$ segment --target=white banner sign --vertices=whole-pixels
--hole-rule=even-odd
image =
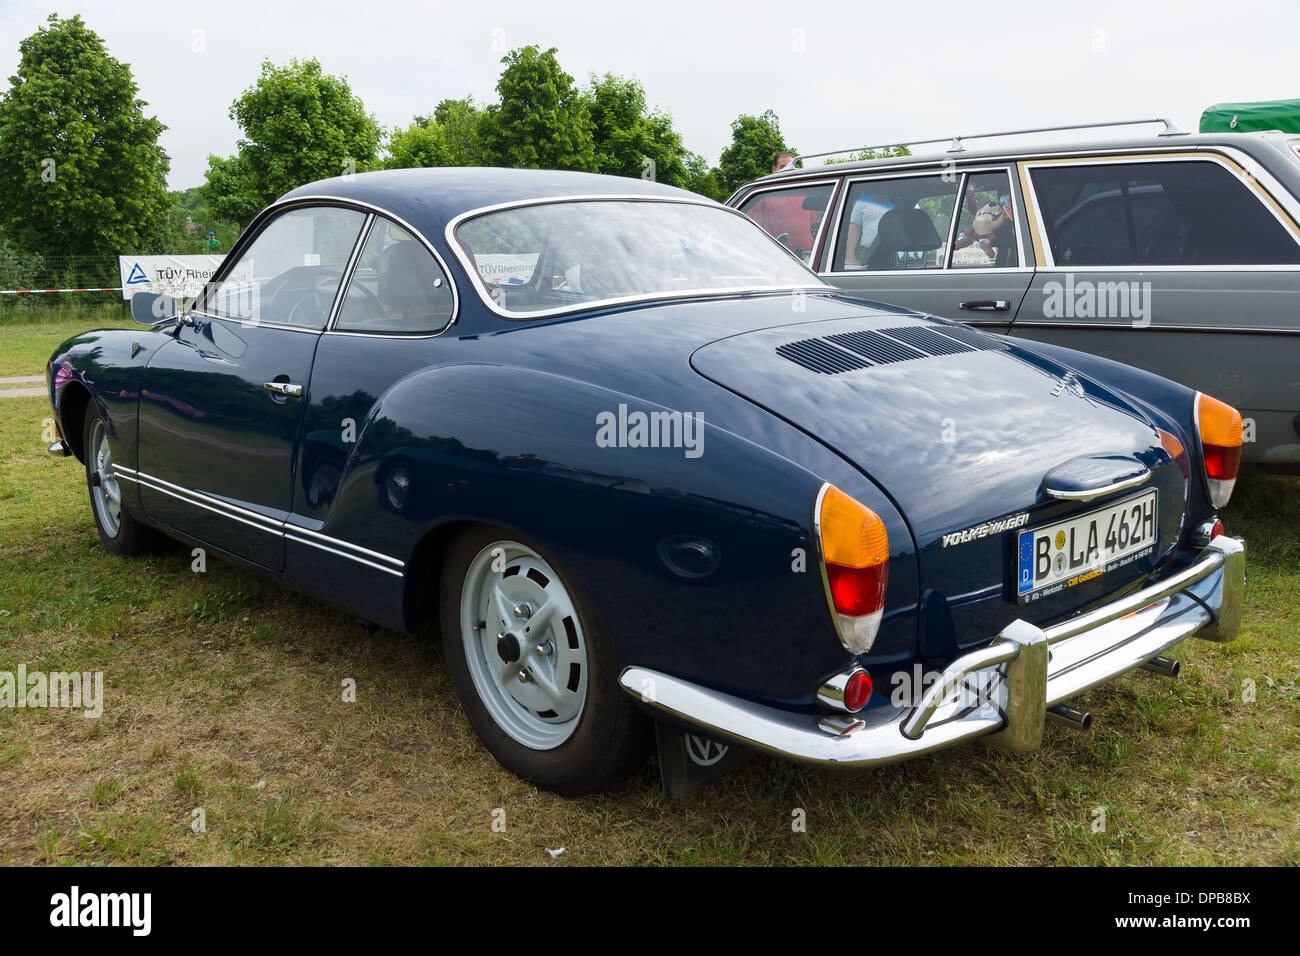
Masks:
[[[151,255],[147,256],[118,256],[123,298],[129,300],[136,291],[152,292],[178,298],[192,298],[197,296],[223,260],[224,255]]]
[[[490,283],[501,284],[524,284],[530,279],[536,266],[538,254],[476,254],[474,257],[476,266],[482,277]]]

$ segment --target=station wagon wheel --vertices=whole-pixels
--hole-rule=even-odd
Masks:
[[[122,484],[114,468],[114,453],[108,426],[93,404],[88,409],[83,425],[83,454],[88,491],[97,532],[102,545],[111,553],[125,555],[141,553],[156,549],[165,539],[151,528],[136,519],[124,505],[123,496],[130,486]]]
[[[462,535],[445,555],[440,591],[442,639],[454,684],[473,729],[501,763],[516,774],[558,793],[575,794],[601,789],[631,770],[643,759],[649,742],[648,723],[618,686],[616,661],[589,601],[551,558],[511,533],[478,526]]]

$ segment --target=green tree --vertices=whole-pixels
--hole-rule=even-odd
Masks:
[[[386,169],[444,166],[452,165],[452,155],[443,128],[431,117],[419,116],[405,129],[395,128],[389,136],[388,145],[388,154],[381,165]]]
[[[506,66],[496,84],[501,103],[487,107],[479,125],[482,145],[489,164],[514,168],[537,168],[595,171],[597,165],[592,126],[584,98],[574,84],[573,77],[561,70],[554,47],[543,52],[536,46],[528,46],[510,52],[501,60]]]
[[[286,192],[308,182],[374,168],[381,140],[381,127],[352,92],[346,78],[324,74],[318,60],[293,61],[282,68],[264,60],[259,79],[232,104],[229,115],[243,131],[235,157],[209,157],[205,196],[215,214],[245,224],[257,211]]]
[[[435,107],[434,120],[443,131],[449,154],[449,166],[479,166],[488,164],[482,143],[481,126],[485,111],[474,103],[470,96],[460,100],[444,99]]]
[[[680,134],[673,129],[671,116],[660,110],[648,111],[644,90],[639,81],[607,73],[602,77],[593,77],[585,99],[592,125],[599,172],[622,176],[648,178],[673,186],[687,187],[692,179],[686,163],[690,155],[683,145]]]
[[[773,155],[784,150],[798,155],[795,149],[787,145],[781,133],[778,117],[770,108],[759,116],[742,114],[731,124],[732,142],[721,154],[717,177],[719,183],[727,193],[756,178],[770,174]]]
[[[132,253],[151,247],[162,232],[166,202],[167,161],[157,139],[165,127],[155,118],[146,116],[130,68],[109,55],[101,39],[76,16],[66,20],[50,14],[47,24],[19,43],[20,61],[7,92],[0,101],[0,225],[8,239],[24,252],[65,255]]]
[[[870,149],[851,154],[844,158],[829,158],[824,161],[825,165],[872,160],[885,158],[909,156],[911,152],[907,146],[902,145],[875,150]]]
[[[726,199],[730,193],[719,183],[717,167],[711,169],[705,157],[692,152],[687,155],[685,163],[687,176],[684,188],[720,202]]]

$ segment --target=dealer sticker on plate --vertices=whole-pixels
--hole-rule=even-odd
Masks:
[[[1158,528],[1157,491],[1152,491],[1055,524],[1020,532],[1017,541],[1016,581],[1018,599],[1023,603],[1072,587],[1129,564],[1151,553],[1156,543]]]

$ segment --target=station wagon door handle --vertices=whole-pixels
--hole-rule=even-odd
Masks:
[[[264,389],[279,395],[291,398],[297,398],[302,396],[303,392],[303,386],[298,384],[274,381],[264,383]]]
[[[970,300],[959,303],[959,308],[964,310],[979,311],[1009,311],[1010,304],[1008,300]]]

